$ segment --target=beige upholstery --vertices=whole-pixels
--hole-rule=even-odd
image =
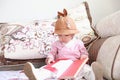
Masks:
[[[111,37],[105,39],[103,43],[101,45],[97,50],[98,50],[97,53],[92,54],[93,56],[90,57],[91,59],[92,57],[96,60],[90,62],[93,64],[91,64],[94,70],[96,77],[96,78],[100,77],[101,73],[100,75],[101,69],[103,73],[102,75],[106,78],[110,80],[120,80],[120,75],[119,77],[120,73],[119,71],[120,67],[120,62],[119,64],[120,58],[120,35],[115,36]],[[98,44],[97,41],[99,42],[101,39],[100,39],[96,41],[96,45]],[[94,47],[91,48],[94,49]],[[102,68],[102,69],[100,68],[101,66]],[[95,56],[96,56],[97,57],[93,57]],[[93,44],[92,46],[94,46]]]
[[[100,49],[98,53],[97,60],[96,61],[100,63],[103,67],[103,72],[104,76],[108,79],[112,79],[119,80],[120,78],[120,71],[119,73],[120,67],[120,62],[119,64],[120,58],[120,35],[118,36],[114,36],[107,39],[103,44]]]
[[[120,30],[119,26],[120,22],[119,16],[120,18],[120,11],[118,11],[114,13],[105,17],[106,18],[101,19],[94,28],[97,33],[98,33],[99,39],[93,42],[89,47],[88,51],[90,54],[90,63],[92,66],[96,76],[96,80],[98,80],[103,75],[103,76],[102,79],[104,77],[109,80],[120,80],[120,71],[119,73],[120,67],[120,62],[119,64],[120,58]],[[103,72],[103,74],[101,73]]]

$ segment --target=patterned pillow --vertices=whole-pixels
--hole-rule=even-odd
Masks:
[[[54,27],[53,26],[54,20],[44,20],[40,21],[35,21],[25,25],[24,26],[21,30],[16,32],[17,33],[13,33],[11,36],[12,38],[9,43],[10,44],[6,44],[5,47],[5,58],[20,59],[31,59],[42,58],[46,56],[46,55],[50,50],[51,43],[52,43],[58,38],[54,36],[53,37],[53,33]]]
[[[82,2],[79,6],[69,9],[68,12],[69,16],[74,19],[74,20],[79,31],[79,33],[75,36],[80,39],[85,43],[88,43],[95,39],[96,37],[92,28],[92,24],[91,26],[92,22],[92,20],[90,19],[92,19],[89,11],[89,7],[87,3],[88,2]]]
[[[9,43],[9,42],[11,38],[10,36],[11,34],[16,32],[22,28],[23,26],[17,24],[7,23],[0,23],[0,53],[1,53],[5,52],[3,51],[4,49],[4,45]]]

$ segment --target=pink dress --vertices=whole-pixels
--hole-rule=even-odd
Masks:
[[[74,61],[75,60],[80,59],[80,56],[83,55],[88,55],[88,53],[82,41],[80,40],[78,40],[74,38],[66,44],[63,43],[59,41],[57,41],[52,44],[52,48],[49,54],[48,53],[48,57],[50,57],[56,59],[61,59],[65,58],[70,59]]]

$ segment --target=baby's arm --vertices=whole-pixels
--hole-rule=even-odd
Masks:
[[[58,50],[56,46],[56,42],[52,44],[51,50],[48,54],[45,62],[47,63],[45,64],[48,64],[53,63],[55,58],[58,51],[56,50]]]
[[[88,53],[86,49],[86,48],[82,42],[80,45],[80,55],[81,53],[80,59],[87,58],[88,58]]]
[[[88,58],[88,53],[85,47],[84,48],[81,52],[81,54],[80,59],[87,58]]]

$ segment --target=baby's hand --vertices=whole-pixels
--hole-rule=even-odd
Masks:
[[[80,59],[88,58],[88,55],[81,55]]]
[[[46,60],[46,64],[50,64],[54,62],[54,59],[50,58],[47,58]]]

